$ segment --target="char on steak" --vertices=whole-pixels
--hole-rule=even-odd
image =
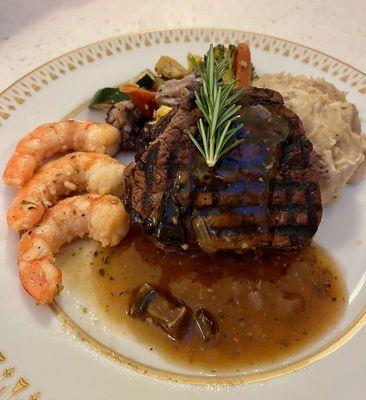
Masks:
[[[141,154],[124,170],[125,190],[123,198],[127,210],[131,215],[132,221],[142,226],[145,232],[164,244],[173,243],[181,245],[185,249],[198,243],[205,252],[224,250],[242,251],[257,248],[296,250],[309,244],[321,221],[322,207],[317,179],[310,162],[312,143],[305,137],[302,124],[297,115],[285,107],[280,93],[267,89],[248,88],[239,100],[241,107],[240,113],[244,126],[237,135],[245,140],[210,169],[188,136],[186,132],[195,132],[197,121],[201,115],[199,110],[192,102],[179,105],[154,126],[150,136],[153,140]]]

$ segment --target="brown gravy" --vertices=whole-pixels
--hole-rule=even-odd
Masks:
[[[96,298],[105,321],[113,324],[123,331],[129,330],[152,351],[156,351],[176,362],[213,372],[243,368],[284,359],[318,338],[332,327],[343,313],[347,298],[346,290],[338,269],[333,260],[319,247],[314,245],[297,254],[282,256],[270,254],[260,258],[252,254],[242,255],[233,254],[199,255],[189,256],[160,250],[138,231],[131,231],[127,239],[114,248],[103,249],[93,241],[79,242],[64,249],[58,256],[59,265],[64,269],[64,282],[69,289],[84,291],[84,295],[91,291]],[[205,343],[192,323],[187,335],[179,341],[170,338],[165,331],[151,322],[130,317],[128,311],[134,291],[142,286],[145,282],[183,302],[194,311],[199,306],[204,308],[215,318],[219,330],[215,339]]]

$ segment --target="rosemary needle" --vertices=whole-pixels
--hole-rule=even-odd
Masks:
[[[204,158],[209,167],[213,167],[221,157],[237,146],[242,143],[243,139],[236,139],[235,136],[238,131],[244,125],[241,123],[235,123],[239,117],[238,113],[240,106],[236,104],[236,100],[242,93],[242,89],[234,89],[235,81],[227,83],[223,82],[222,77],[229,65],[229,59],[226,57],[219,61],[214,60],[213,45],[211,44],[204,62],[200,65],[192,58],[192,63],[197,73],[202,79],[202,87],[195,93],[196,103],[204,116],[197,122],[198,135],[189,134],[191,139]]]

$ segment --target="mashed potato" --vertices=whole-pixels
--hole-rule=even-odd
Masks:
[[[323,204],[327,203],[338,196],[338,190],[348,182],[355,182],[361,178],[366,169],[366,135],[362,134],[357,111],[354,105],[346,101],[345,93],[338,90],[331,84],[322,79],[310,79],[303,76],[294,76],[284,73],[279,74],[267,74],[262,76],[254,82],[253,86],[269,88],[278,91],[283,97],[286,106],[295,112],[302,120],[306,134],[311,141],[318,156],[318,160],[315,164],[320,176],[320,185]]]

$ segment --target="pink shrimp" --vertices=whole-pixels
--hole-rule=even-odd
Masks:
[[[44,304],[51,303],[63,287],[61,270],[56,265],[54,256],[65,243],[69,243],[75,238],[89,237],[101,242],[102,246],[115,245],[128,234],[130,220],[119,198],[111,195],[86,194],[65,199],[47,211],[42,221],[38,226],[22,235],[18,250],[18,260],[20,280],[26,291],[39,303]]]
[[[68,120],[64,121],[44,124],[40,126],[21,140],[18,144],[4,171],[3,178],[6,184],[20,188],[31,178],[35,170],[45,159],[50,157],[57,153],[71,151],[69,150],[103,153],[113,155],[118,151],[120,140],[120,134],[116,128],[108,124],[101,124],[89,121]]]
[[[59,199],[74,192],[89,192],[101,194],[109,194],[120,195],[122,190],[124,165],[115,159],[107,155],[88,152],[74,152],[66,155],[58,159],[45,164],[40,169],[27,183],[19,192],[13,202],[8,212],[7,219],[9,225],[15,230],[20,231],[29,229],[39,222],[48,208],[57,203]]]

